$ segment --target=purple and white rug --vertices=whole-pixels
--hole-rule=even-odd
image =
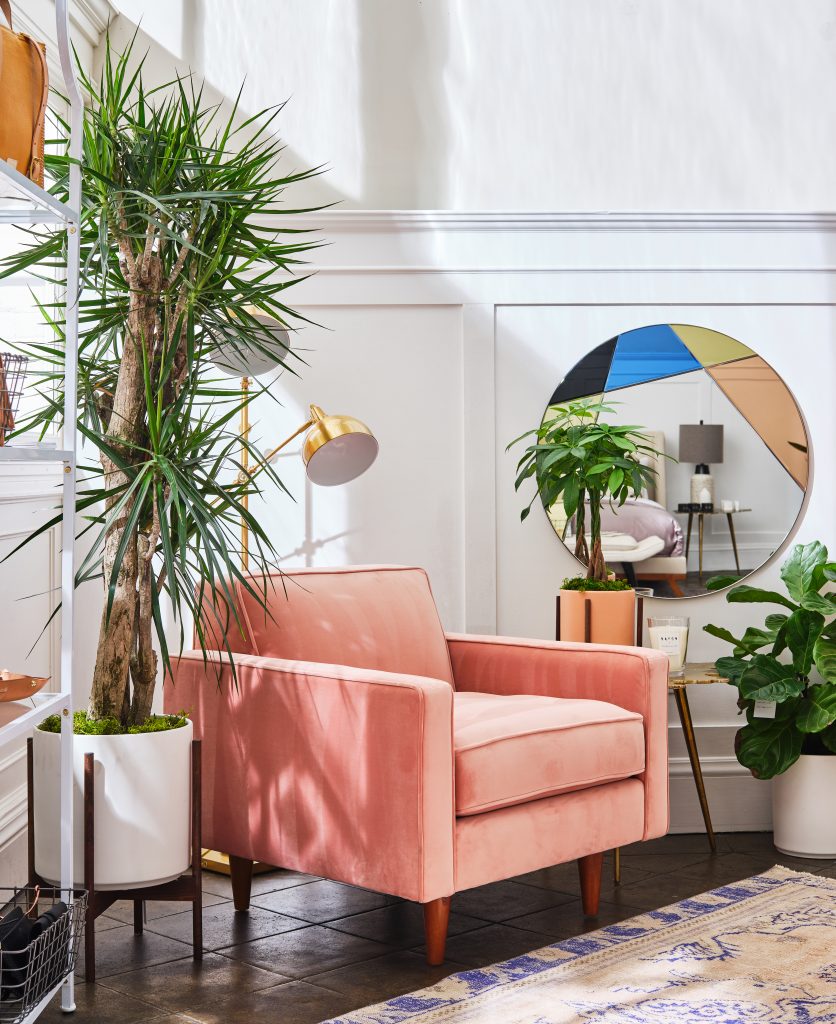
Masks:
[[[341,1016],[325,1024],[566,1024],[583,1021],[598,1024],[836,1024],[836,881],[775,866],[765,873],[492,966],[454,974],[434,986]]]

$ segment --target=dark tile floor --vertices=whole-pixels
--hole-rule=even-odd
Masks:
[[[447,949],[448,961],[439,968],[425,966],[420,907],[388,897],[286,870],[256,877],[250,914],[234,914],[228,878],[205,874],[204,940],[206,952],[200,965],[191,960],[189,911],[176,904],[148,903],[145,934],[133,935],[131,905],[116,905],[97,924],[97,983],[91,986],[78,979],[75,1024],[138,1024],[142,1022],[220,1024],[310,1024],[426,986],[458,970],[493,963],[763,871],[776,863],[836,877],[836,861],[800,861],[777,854],[767,833],[735,833],[720,836],[718,855],[710,856],[705,835],[675,835],[627,848],[622,852],[622,885],[613,885],[611,859],[606,862],[599,917],[587,920],[581,912],[576,865],[561,865],[460,894],[454,898]],[[42,1019],[68,1022],[55,1002]]]

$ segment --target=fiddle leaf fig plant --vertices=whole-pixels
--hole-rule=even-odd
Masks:
[[[766,615],[763,626],[749,626],[739,638],[721,626],[705,625],[703,630],[733,645],[732,655],[717,659],[716,670],[738,689],[738,703],[747,720],[736,736],[737,759],[757,778],[768,779],[785,772],[803,753],[836,754],[836,593],[821,593],[826,585],[836,581],[836,562],[828,561],[828,550],[819,542],[795,546],[779,570],[787,594],[744,585],[733,587],[725,598],[730,603],[762,603],[775,605],[784,610]],[[735,580],[729,577],[715,577],[707,582],[709,590],[722,589]]]
[[[540,426],[523,434],[508,445],[507,450],[527,438],[535,438],[518,462],[515,491],[529,478],[535,478],[538,491],[521,513],[521,520],[525,521],[538,495],[547,510],[561,500],[567,519],[575,519],[575,556],[587,566],[587,579],[606,583],[608,574],[601,543],[601,506],[606,499],[622,507],[629,497],[637,496],[654,480],[656,470],[641,461],[662,457],[639,425],[626,425],[603,422],[600,417],[615,412],[614,407],[599,399],[581,399],[550,409]],[[589,516],[589,540],[586,527],[587,512]]]

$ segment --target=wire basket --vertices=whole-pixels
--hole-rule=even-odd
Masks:
[[[0,889],[0,929],[12,934],[0,947],[0,1024],[18,1024],[73,971],[83,931],[87,898],[86,892],[67,893],[55,888],[35,886],[18,889]],[[27,929],[30,922],[41,932],[27,943],[13,940]]]
[[[6,436],[14,429],[15,419],[21,398],[26,370],[29,361],[28,357],[14,353],[0,353],[0,445],[4,444]]]

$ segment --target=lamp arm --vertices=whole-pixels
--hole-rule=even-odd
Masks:
[[[273,457],[299,435],[310,428],[315,422],[315,418],[310,418],[287,438],[268,452],[263,458],[264,463],[272,462]]]
[[[243,484],[254,477],[258,472],[274,458],[276,454],[289,444],[293,440],[313,425],[316,418],[311,418],[280,443],[263,456],[259,466],[255,468],[253,472],[243,470],[239,471],[236,481],[239,484]]]

